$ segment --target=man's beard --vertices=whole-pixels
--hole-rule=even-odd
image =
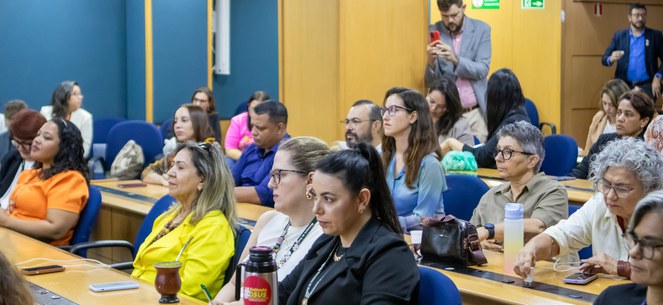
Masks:
[[[457,24],[456,31],[452,31],[443,21],[443,24],[445,27],[450,33],[455,35],[459,33],[461,30],[463,26],[464,20],[464,15],[463,17],[460,22],[460,23]]]
[[[358,134],[348,131],[347,130],[345,134],[346,136],[346,143],[348,147],[355,147],[357,143],[363,142],[365,143],[372,144],[373,138],[372,134],[369,130],[369,132],[365,138],[362,138],[358,136]],[[354,142],[348,141],[347,135],[351,135],[354,136],[355,141]]]

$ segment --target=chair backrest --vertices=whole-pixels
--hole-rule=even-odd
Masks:
[[[239,262],[242,253],[251,235],[251,231],[247,228],[241,225],[237,225],[237,228],[235,228],[235,253],[231,260],[230,264],[226,270],[224,280],[224,286],[231,279]]]
[[[535,104],[534,105],[533,101],[526,97],[524,106],[527,113],[530,119],[531,124],[535,126],[537,128],[539,128],[539,118],[538,111]]]
[[[419,266],[420,279],[419,290],[419,304],[424,305],[460,305],[462,304],[460,292],[454,283],[447,276],[440,272],[423,266]]]
[[[555,134],[544,137],[544,145],[546,153],[540,170],[544,172],[548,175],[561,176],[565,176],[570,174],[572,170],[576,166],[578,154],[578,147],[574,139],[568,135],[560,134]]]
[[[443,193],[444,206],[445,214],[451,214],[458,218],[469,221],[473,213],[481,198],[490,188],[479,178],[475,176],[462,174],[452,174],[446,176],[446,181],[448,189]]]
[[[89,241],[93,225],[95,224],[101,208],[102,200],[101,194],[99,190],[96,186],[89,186],[89,196],[85,206],[81,213],[72,237],[70,241],[70,245]],[[84,257],[86,257],[86,251],[79,253]]]
[[[580,259],[587,259],[592,257],[593,253],[592,246],[590,245],[578,251],[578,252]],[[581,206],[569,204],[568,207],[568,215],[570,216],[581,208],[579,207]]]
[[[161,134],[156,126],[148,122],[137,120],[130,120],[121,122],[112,127],[108,134],[106,154],[106,167],[108,169],[119,152],[126,143],[130,140],[134,140],[143,149],[144,159],[145,161],[144,166],[153,162],[155,157],[162,153],[163,143]]]
[[[133,257],[135,257],[138,250],[145,239],[151,232],[155,219],[169,209],[176,201],[174,198],[169,195],[165,195],[156,202],[147,214],[143,220],[135,238],[134,243],[134,250]]]
[[[107,143],[107,137],[109,132],[112,127],[121,122],[126,120],[121,118],[107,118],[103,119],[95,119],[93,122],[93,137],[92,144],[103,143]]]
[[[173,137],[173,122],[172,118],[168,118],[162,122],[159,128],[161,135],[164,140]]]

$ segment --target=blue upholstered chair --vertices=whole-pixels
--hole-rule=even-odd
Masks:
[[[162,122],[159,128],[161,134],[163,139],[168,139],[174,136],[173,133],[173,122],[172,118],[168,118]]]
[[[526,98],[524,107],[530,119],[532,125],[542,130],[544,126],[549,126],[551,130],[551,134],[556,134],[556,128],[555,124],[547,122],[540,122],[539,119],[538,111],[535,104],[530,99]]]
[[[443,194],[445,214],[451,214],[458,218],[465,220],[470,220],[474,210],[478,204],[481,198],[490,188],[479,178],[475,176],[462,174],[450,174],[445,177],[448,189]]]
[[[578,154],[578,147],[574,139],[568,135],[560,134],[555,134],[544,137],[544,145],[546,153],[540,170],[544,172],[548,175],[561,176],[570,175],[572,169],[576,166]]]
[[[235,230],[235,253],[225,273],[224,282],[224,286],[231,279],[239,262],[242,253],[249,239],[251,234],[251,230],[239,224]]]
[[[89,241],[92,229],[97,220],[101,208],[102,200],[101,194],[98,188],[94,186],[89,186],[89,196],[85,206],[81,213],[70,242],[70,246],[60,246],[61,249],[69,250],[74,245]],[[78,252],[80,256],[86,257],[86,251]]]
[[[591,245],[588,246],[578,251],[579,256],[581,259],[585,259],[589,258],[593,256],[593,253]],[[578,210],[579,210],[581,206],[569,204],[568,207],[568,215],[570,216]]]
[[[419,266],[420,277],[419,294],[419,305],[460,305],[462,304],[460,292],[456,286],[447,276],[440,272],[423,266]]]

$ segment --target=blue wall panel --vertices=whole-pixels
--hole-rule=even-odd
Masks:
[[[130,119],[144,120],[146,118],[145,109],[145,92],[146,88],[145,81],[145,18],[144,1],[135,0],[126,2],[126,35],[127,73],[126,77],[127,83],[127,93],[126,97],[127,113],[127,117]]]

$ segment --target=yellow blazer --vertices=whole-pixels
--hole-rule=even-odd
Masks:
[[[590,150],[594,144],[603,133],[608,121],[608,116],[603,110],[599,110],[595,115],[592,120],[588,133],[586,143],[583,150],[582,155],[587,156]]]
[[[224,214],[219,211],[213,211],[206,214],[204,218],[195,225],[190,224],[191,214],[176,228],[155,242],[151,243],[168,221],[174,217],[175,213],[161,215],[155,221],[151,232],[140,247],[133,265],[134,269],[132,276],[149,282],[154,283],[156,275],[156,271],[152,264],[159,262],[175,260],[179,252],[190,237],[193,236],[193,238],[183,253],[180,259],[182,266],[179,272],[182,282],[180,293],[196,298],[203,301],[207,300],[199,284],[206,285],[214,297],[222,287],[224,279],[224,274],[229,265],[231,258],[234,254],[234,239],[232,230]]]

